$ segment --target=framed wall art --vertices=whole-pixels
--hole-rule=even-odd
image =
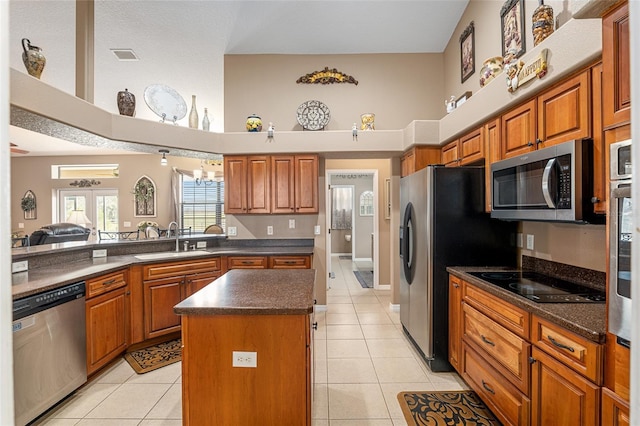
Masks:
[[[502,52],[502,56],[506,58],[514,59],[519,57],[525,53],[524,12],[524,0],[507,0],[502,7],[500,12],[501,16]]]
[[[460,37],[461,55],[461,82],[464,83],[475,71],[475,51],[474,28],[474,22],[472,21],[466,29],[465,29]]]

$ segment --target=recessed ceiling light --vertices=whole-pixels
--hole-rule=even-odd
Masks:
[[[139,59],[135,53],[132,49],[110,49],[118,59],[118,60],[123,61],[138,61]]]

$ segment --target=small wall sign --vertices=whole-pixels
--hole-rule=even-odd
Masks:
[[[536,77],[540,79],[546,75],[547,71],[547,63],[548,49],[543,49],[537,57],[526,63],[522,61],[517,61],[506,66],[505,69],[507,76],[507,86],[509,92],[513,92],[526,83],[532,80]]]
[[[301,84],[322,84],[345,83],[349,83],[358,85],[358,81],[353,77],[345,74],[339,71],[336,68],[330,69],[327,67],[320,71],[315,71],[309,74],[302,76],[296,80],[296,83]]]

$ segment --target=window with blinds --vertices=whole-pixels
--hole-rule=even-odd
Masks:
[[[208,225],[219,225],[226,230],[225,222],[224,207],[224,181],[208,181],[197,184],[195,180],[188,176],[182,175],[182,188],[181,203],[182,227],[185,228],[191,227],[192,232],[203,232]]]

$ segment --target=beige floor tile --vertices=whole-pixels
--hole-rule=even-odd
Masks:
[[[372,363],[370,359],[360,359],[352,358],[350,359],[328,359],[328,384],[341,383],[350,383],[354,384],[361,383],[379,383]]]
[[[98,383],[116,383],[120,384],[126,382],[126,380],[136,374],[135,372],[124,358],[121,358],[118,362],[108,368],[105,372],[101,373],[99,378],[97,380]]]
[[[355,295],[357,296],[352,295],[352,300],[354,304],[370,304],[374,305],[379,306],[379,301],[377,297],[369,292],[367,292],[362,295]]]
[[[327,341],[327,358],[370,358],[370,355],[364,339],[357,340],[349,339],[342,340],[331,340]]]
[[[327,419],[312,419],[312,426],[330,426],[329,424],[329,420]]]
[[[98,419],[83,419],[76,424],[79,426],[135,426],[139,424],[139,420],[135,419],[113,418],[100,418]]]
[[[182,389],[180,384],[174,384],[169,389],[154,406],[145,418],[148,419],[182,419]]]
[[[328,295],[327,298],[327,305],[330,306],[334,304],[350,304],[352,303],[351,298],[348,294],[346,295]]]
[[[434,373],[434,372],[427,371],[426,375],[427,375],[428,379],[433,383],[441,383],[455,385],[467,385],[464,381],[457,373],[453,372]]]
[[[182,365],[180,361],[143,374],[136,374],[127,379],[126,383],[155,383],[159,384],[163,383],[168,384],[173,384],[181,374],[181,369]]]
[[[448,383],[434,383],[435,390],[440,391],[461,391],[470,390],[470,387],[463,382],[454,383],[450,382]]]
[[[398,393],[406,391],[426,392],[437,390],[436,385],[429,383],[382,383],[381,387],[391,418],[403,418],[403,416],[401,408],[397,398]]]
[[[326,339],[318,340],[314,341],[314,343],[313,348],[314,352],[313,356],[317,359],[326,359],[327,357],[327,341]]]
[[[358,419],[390,419],[389,415],[379,383],[373,384],[328,384],[329,404],[329,418],[333,424],[333,420]]]
[[[358,317],[355,313],[327,313],[326,318],[327,325],[334,325],[355,324],[359,324]]]
[[[399,338],[395,339],[368,339],[367,344],[371,358],[409,358],[413,357],[412,351],[410,349],[404,339]]]
[[[364,338],[360,325],[327,325],[327,340],[336,339],[360,339]]]
[[[139,426],[182,426],[182,420],[168,419],[161,419],[163,420],[155,419],[143,419],[139,424]]]
[[[328,381],[328,362],[326,358],[324,359],[314,359],[314,382],[317,384],[326,384]]]
[[[392,422],[393,426],[409,426],[407,422],[403,417],[399,418],[392,418]]]
[[[77,424],[81,419],[58,419],[46,418],[39,421],[32,423],[32,426],[72,426]]]
[[[328,389],[326,384],[315,384],[313,392],[312,409],[312,419],[328,419]]]
[[[154,406],[167,391],[171,385],[165,384],[123,384],[111,394],[86,416],[88,418],[133,418],[141,419],[145,417]]]
[[[354,305],[350,304],[332,304],[334,305],[329,305],[327,308],[327,313],[331,314],[338,313],[355,313]]]
[[[354,308],[356,313],[366,312],[370,312],[385,313],[385,311],[383,307],[378,303],[354,303]]]
[[[83,388],[81,392],[76,392],[66,399],[51,411],[48,417],[60,419],[65,418],[70,419],[80,419],[84,417],[100,403],[103,401],[120,386],[120,384],[98,383],[91,383]]]
[[[366,339],[377,339],[398,338],[402,337],[402,333],[395,325],[389,324],[363,324],[361,326],[363,334]]]
[[[414,358],[373,358],[372,361],[374,365],[377,376],[380,383],[422,382],[429,382],[429,380],[424,372],[423,372]]]
[[[331,426],[393,426],[391,419],[373,419],[363,420],[360,419],[356,420],[331,420]]]
[[[359,321],[359,323],[363,325],[368,324],[393,324],[388,314],[384,312],[361,312],[357,314]]]

